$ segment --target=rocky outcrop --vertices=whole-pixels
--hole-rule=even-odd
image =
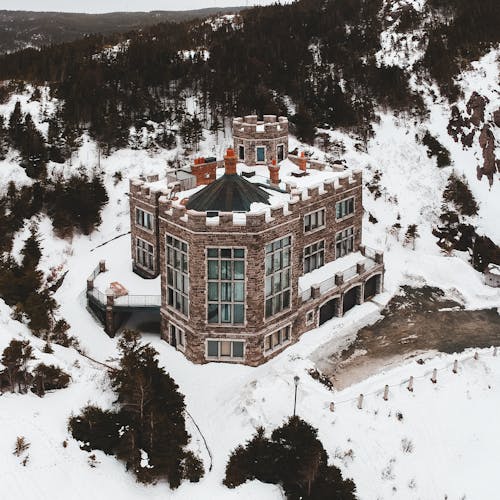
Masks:
[[[498,110],[493,113],[493,120],[494,124],[498,127],[500,127],[500,107]]]
[[[470,119],[471,123],[477,127],[479,127],[480,123],[484,122],[485,114],[485,109],[486,105],[489,101],[486,97],[482,96],[474,91],[471,96],[466,106],[468,114],[470,115]]]
[[[489,125],[484,125],[479,136],[479,144],[482,149],[483,159],[483,166],[477,168],[478,179],[481,180],[483,175],[488,178],[490,186],[493,184],[493,177],[497,169],[499,163],[496,159],[495,154],[495,139]]]

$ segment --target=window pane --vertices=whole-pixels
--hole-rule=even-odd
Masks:
[[[209,282],[208,285],[208,300],[210,301],[214,300],[214,301],[218,300],[218,283],[216,282]]]
[[[272,298],[270,298],[266,300],[266,308],[265,306],[266,312],[266,317],[268,317],[272,315],[273,314],[272,307]]]
[[[243,342],[239,342],[236,341],[232,342],[233,348],[233,357],[238,358],[243,358],[244,347],[243,346]]]
[[[231,342],[229,341],[220,341],[220,356],[223,357],[230,357],[231,355]]]
[[[231,249],[230,249],[225,248],[221,249],[221,257],[227,258],[231,258]]]
[[[236,304],[233,306],[234,310],[233,322],[239,324],[244,323],[244,305],[242,304]]]
[[[234,257],[237,258],[244,258],[244,249],[234,249]]]
[[[219,278],[218,271],[218,261],[214,260],[209,260],[208,263],[208,278],[211,279],[217,279]]]
[[[207,252],[208,257],[213,257],[217,258],[218,256],[218,249],[214,248],[209,248]]]
[[[264,349],[267,351],[271,349],[272,347],[271,343],[272,337],[273,336],[269,335],[265,337],[264,342]]]
[[[244,283],[235,283],[234,286],[234,291],[233,300],[239,302],[243,302],[244,300]]]
[[[232,294],[231,293],[231,283],[221,283],[221,300],[224,301],[231,301]]]
[[[282,295],[283,295],[283,309],[285,309],[289,307],[290,303],[290,291],[288,290],[286,291],[284,291]]]
[[[218,346],[219,342],[217,341],[208,340],[207,343],[207,356],[212,357],[218,357]]]
[[[265,284],[265,291],[266,297],[272,294],[272,277],[270,276],[268,277],[266,277]]]
[[[232,274],[231,271],[231,266],[232,262],[227,260],[223,261],[221,261],[221,279],[227,280],[231,279]]]
[[[266,275],[268,275],[272,273],[273,269],[273,259],[272,255],[268,255],[266,258]]]
[[[220,305],[221,313],[221,322],[226,323],[230,323],[231,321],[231,305],[229,304],[222,304]]]
[[[244,278],[244,261],[235,261],[234,264],[234,279],[243,280]]]
[[[257,147],[257,160],[258,162],[262,162],[265,161],[265,148],[263,147]]]
[[[218,304],[208,304],[208,322],[211,323],[217,323],[219,322],[218,313]]]

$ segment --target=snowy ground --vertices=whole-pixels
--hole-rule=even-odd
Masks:
[[[71,387],[44,396],[3,394],[0,398],[0,454],[3,466],[0,473],[0,498],[74,499],[136,498],[223,499],[279,499],[283,497],[278,487],[253,482],[231,491],[221,485],[229,452],[251,435],[259,424],[270,430],[292,413],[294,375],[299,375],[298,414],[316,426],[332,461],[357,483],[360,500],[415,499],[483,500],[497,497],[494,480],[500,457],[500,428],[492,423],[500,405],[500,357],[493,357],[491,350],[480,351],[478,360],[463,360],[456,376],[449,368],[456,356],[437,356],[421,366],[413,362],[372,377],[340,392],[331,392],[308,375],[316,351],[326,344],[342,346],[359,328],[377,317],[381,307],[402,284],[438,286],[470,308],[500,307],[500,291],[485,286],[480,275],[459,255],[448,257],[441,254],[431,233],[440,211],[442,192],[452,168],[466,174],[481,211],[473,223],[499,244],[500,226],[497,222],[500,183],[474,180],[479,150],[464,150],[445,133],[450,108],[439,100],[432,103],[430,119],[421,124],[384,114],[364,154],[358,150],[355,139],[339,132],[331,133],[332,139],[343,141],[347,149],[345,157],[350,166],[363,168],[366,182],[372,179],[374,172],[380,169],[382,196],[376,200],[366,191],[363,205],[379,222],[364,221],[364,244],[385,250],[386,290],[375,302],[365,304],[303,336],[297,344],[259,368],[212,363],[204,366],[194,365],[155,335],[144,335],[159,352],[162,365],[170,372],[186,396],[187,409],[201,428],[213,455],[213,468],[199,484],[184,484],[174,493],[164,484],[149,487],[139,486],[116,460],[96,451],[97,467],[89,467],[89,453],[81,451],[66,429],[68,417],[90,401],[106,407],[113,401],[104,369],[73,351],[55,346],[54,355],[42,354],[43,343],[31,336],[24,326],[10,319],[10,310],[0,301],[0,350],[14,337],[31,338],[38,358],[60,365],[72,375]],[[164,173],[167,162],[179,156],[179,150],[150,152],[131,150],[119,151],[101,161],[110,200],[102,215],[103,223],[91,237],[76,236],[70,241],[55,238],[48,218],[37,219],[43,247],[42,271],[69,272],[56,295],[60,310],[88,355],[100,361],[116,358],[116,340],[109,339],[85,308],[85,279],[103,257],[111,266],[130,266],[128,235],[103,246],[98,246],[129,230],[128,177]],[[498,67],[495,50],[460,78],[468,94],[475,89],[489,96],[491,109],[498,105]],[[416,139],[427,128],[451,151],[454,166],[440,171]],[[98,163],[95,145],[86,139],[70,166],[49,165],[49,173],[61,171],[67,175],[80,164],[91,170]],[[0,165],[0,192],[11,178],[21,185],[29,181],[13,156]],[[218,141],[207,134],[199,155],[220,157],[230,140],[219,134]],[[15,438],[22,434],[31,444],[26,468],[12,453]],[[400,244],[408,224],[418,224],[420,236],[414,249]],[[199,450],[208,470],[209,458],[194,427],[190,424],[194,448]],[[42,109],[23,95],[22,102],[41,126]],[[16,235],[13,254],[17,255],[28,234],[28,225]],[[399,240],[388,232],[399,216],[402,230]],[[415,391],[409,394],[404,385],[412,374],[415,378]],[[356,409],[356,397],[362,392],[366,396],[363,410]],[[381,396],[385,383],[391,386],[389,401],[384,402]],[[440,368],[437,385],[429,381],[433,367]],[[11,101],[0,107],[0,113],[7,115],[15,104]],[[336,401],[335,413],[329,411],[329,401]],[[115,182],[115,173],[122,173],[123,181]],[[470,358],[474,352],[466,352],[457,358]],[[111,274],[100,277],[105,287]]]

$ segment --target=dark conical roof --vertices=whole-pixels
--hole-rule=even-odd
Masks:
[[[248,212],[252,203],[257,202],[269,204],[268,200],[270,195],[265,191],[239,175],[235,174],[224,174],[224,175],[191,196],[189,198],[185,208],[203,212],[211,211],[226,212]]]

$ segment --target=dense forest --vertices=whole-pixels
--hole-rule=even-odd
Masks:
[[[243,11],[230,22],[222,23],[191,21],[179,23],[163,23],[138,31],[117,35],[94,35],[72,42],[21,51],[0,57],[0,79],[13,79],[50,84],[51,93],[63,103],[54,119],[66,136],[77,136],[85,129],[101,144],[105,153],[128,143],[130,126],[141,129],[149,119],[163,125],[159,146],[168,146],[172,143],[171,131],[174,124],[182,126],[188,143],[198,124],[191,121],[200,120],[203,125],[217,128],[225,116],[248,113],[283,113],[289,116],[300,139],[312,141],[317,126],[352,128],[366,138],[378,107],[389,108],[397,111],[424,112],[421,97],[412,91],[408,83],[410,72],[397,66],[382,66],[377,63],[376,53],[380,48],[380,34],[390,21],[400,32],[416,33],[425,52],[423,58],[412,70],[418,77],[436,80],[445,95],[454,101],[458,92],[452,80],[459,70],[499,41],[500,3],[495,0],[468,3],[464,0],[429,0],[423,12],[418,12],[409,5],[390,12],[383,0],[302,0],[293,4],[258,7]],[[184,97],[196,93],[200,98],[200,117],[187,116],[184,107]],[[124,49],[108,53],[105,49],[118,44]]]

